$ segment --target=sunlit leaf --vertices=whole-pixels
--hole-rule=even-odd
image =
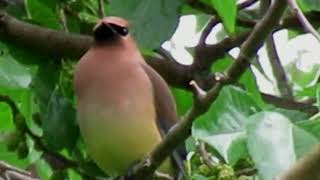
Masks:
[[[272,112],[262,112],[256,114],[249,118],[250,122],[248,126],[248,149],[251,156],[255,164],[258,169],[259,174],[261,178],[266,180],[273,179],[277,175],[287,169],[294,164],[297,159],[298,158],[307,153],[318,143],[318,140],[313,136],[307,132],[293,125],[288,118],[278,113]]]
[[[252,97],[246,92],[236,87],[229,86],[224,88],[216,100],[211,106],[208,112],[204,115],[197,119],[194,123],[192,129],[192,135],[197,138],[207,143],[216,149],[220,154],[227,162],[234,163],[242,156],[245,151],[240,150],[243,153],[236,155],[232,155],[235,151],[239,150],[240,147],[244,147],[242,139],[246,136],[246,127],[247,119],[253,114],[261,110],[260,108]],[[236,147],[234,143],[238,144]],[[234,148],[236,149],[229,149]]]
[[[211,0],[212,5],[216,10],[218,14],[222,20],[224,26],[229,33],[234,33],[235,31],[235,26],[237,10],[236,0]]]

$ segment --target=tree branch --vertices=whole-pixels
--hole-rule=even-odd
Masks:
[[[19,169],[8,164],[3,161],[0,161],[0,179],[16,180],[40,180],[37,178],[33,177],[31,173],[27,171]]]
[[[100,17],[101,18],[105,17],[104,4],[105,3],[104,0],[98,0],[98,13]]]
[[[268,35],[279,22],[286,7],[286,0],[277,0],[271,7],[268,11],[264,17],[255,27],[250,35],[247,39],[242,45],[240,54],[236,61],[231,66],[227,71],[227,80],[225,81],[216,83],[213,88],[209,90],[205,98],[200,101],[196,99],[193,105],[190,110],[187,114],[184,120],[180,121],[177,125],[172,128],[164,138],[162,142],[155,147],[155,148],[145,160],[138,164],[138,166],[134,168],[134,173],[128,177],[130,177],[133,179],[141,179],[141,177],[150,177],[154,171],[163,161],[166,157],[170,155],[177,145],[182,142],[190,135],[190,131],[193,121],[199,116],[203,114],[207,111],[211,104],[218,96],[220,91],[224,85],[236,82],[245,71],[250,63],[250,59],[255,55],[257,51],[262,45],[264,41]]]
[[[320,35],[318,33],[311,24],[308,20],[304,15],[302,11],[299,7],[296,1],[297,0],[287,0],[288,2],[288,4],[292,10],[296,15],[300,21],[302,26],[304,27],[305,31],[311,33],[319,42],[320,40]]]
[[[293,93],[288,81],[288,80],[283,67],[281,63],[280,58],[277,51],[275,42],[272,34],[270,34],[266,42],[266,48],[268,53],[269,59],[271,66],[272,71],[274,76],[276,80],[277,87],[280,93],[281,97],[283,97],[287,99],[293,99]]]
[[[199,45],[203,45],[207,44],[205,42],[206,40],[213,28],[215,26],[220,22],[219,20],[215,18],[211,18],[207,25],[205,27],[199,39]]]
[[[18,20],[4,12],[0,12],[0,40],[19,47],[25,48],[38,54],[45,54],[58,59],[62,57],[67,58],[78,58],[88,50],[94,40],[90,37],[85,35],[80,35],[69,33],[61,32],[41,27]],[[202,88],[207,89],[212,86],[215,82],[213,75],[208,74],[207,78],[198,78],[198,73],[212,64],[215,59],[223,57],[225,52],[241,44],[249,34],[249,32],[232,37],[227,38],[219,43],[212,45],[201,46],[203,48],[196,47],[195,59],[201,63],[195,63],[191,66],[182,65],[174,61],[169,61],[160,57],[156,57],[146,56],[147,61],[153,68],[159,72],[170,85],[181,88],[189,89],[189,82],[195,79]],[[298,27],[300,21],[295,17],[293,16],[285,17],[280,26],[285,28],[292,27]],[[301,108],[314,114],[316,108],[311,105],[306,103],[297,103],[293,102],[289,104],[296,104],[290,108],[300,109]],[[283,103],[280,98],[273,97],[269,95],[264,99],[268,102],[277,106],[283,107]],[[319,12],[311,12],[305,15],[307,15],[309,19],[315,22],[319,22],[320,14]]]

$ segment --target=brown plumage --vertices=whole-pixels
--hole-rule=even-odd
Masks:
[[[94,31],[95,43],[81,59],[76,68],[75,75],[75,91],[77,98],[77,112],[80,129],[90,156],[95,160],[98,165],[110,175],[116,176],[121,175],[135,162],[149,153],[161,140],[162,135],[168,131],[171,126],[175,124],[178,119],[174,101],[167,85],[158,73],[146,64],[128,30],[129,22],[117,17],[106,17],[95,26]]]

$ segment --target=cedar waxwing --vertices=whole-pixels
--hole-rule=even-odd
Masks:
[[[99,21],[94,28],[94,44],[80,60],[76,68],[75,75],[75,91],[77,98],[77,113],[80,130],[87,148],[89,154],[102,169],[109,175],[116,176],[123,175],[128,169],[132,165],[147,155],[161,140],[163,135],[175,124],[178,119],[174,100],[167,85],[160,75],[149,66],[144,60],[128,29],[129,25],[127,21],[118,17],[107,17]],[[161,165],[161,169],[171,169],[171,164],[168,160]]]

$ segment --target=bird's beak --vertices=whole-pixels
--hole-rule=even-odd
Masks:
[[[103,22],[99,22],[93,29],[95,39],[98,40],[108,39],[116,36],[117,34],[116,30],[111,26],[110,25],[109,23]]]

